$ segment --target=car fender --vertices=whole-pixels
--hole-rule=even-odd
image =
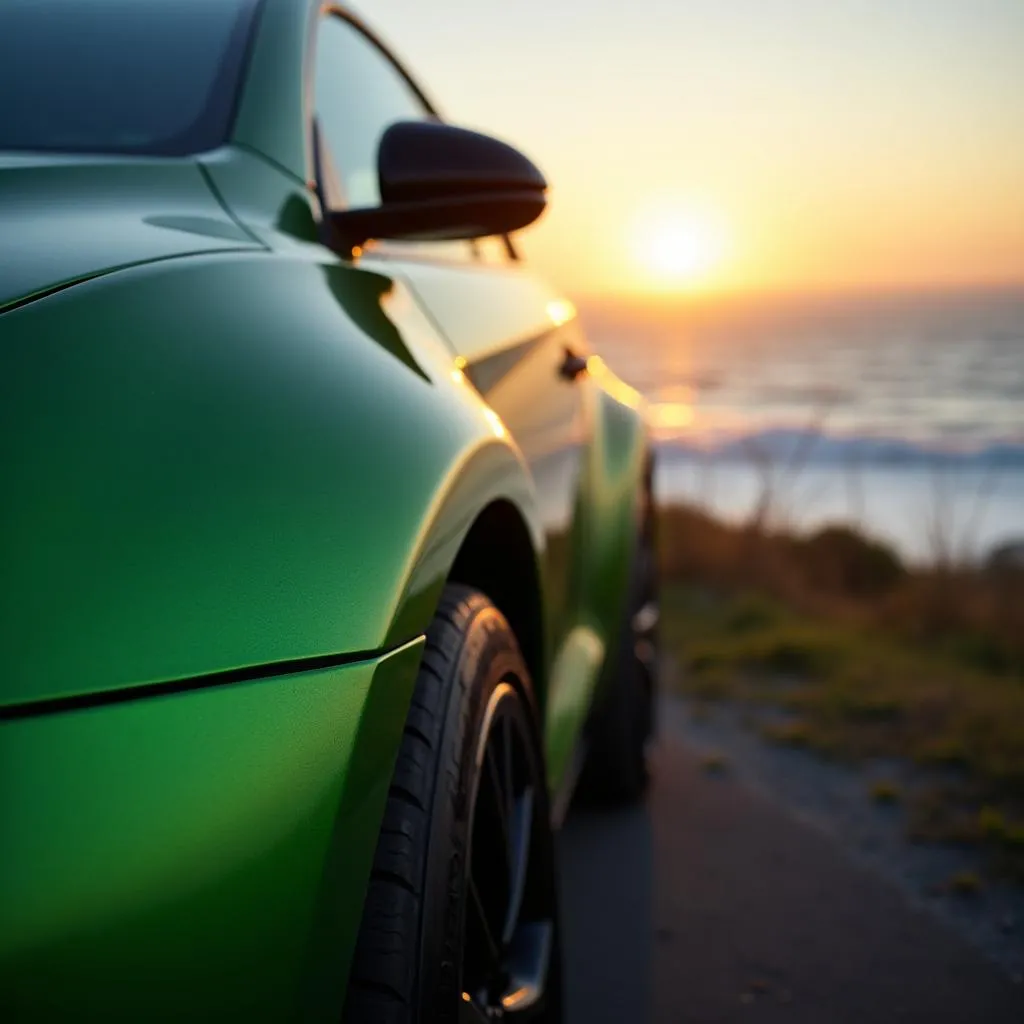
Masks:
[[[589,559],[584,568],[584,590],[589,611],[606,639],[606,664],[614,664],[614,656],[629,588],[628,582],[644,507],[645,470],[650,451],[641,397],[612,373],[599,358],[590,358],[588,364],[595,391],[594,437],[587,469],[589,475],[587,492],[591,497],[591,506],[588,510]]]
[[[6,651],[3,702],[53,700],[263,666],[379,651],[424,631],[459,543],[482,508],[499,499],[518,508],[536,545],[541,535],[531,480],[503,426],[451,364],[451,356],[398,282],[324,258],[321,262],[264,254],[204,257],[154,264],[93,280],[0,317],[0,464],[5,466],[8,496],[0,510],[0,543],[6,584],[1,599]]]
[[[0,457],[6,488],[0,510],[1,614],[5,655],[0,733],[0,901],[8,909],[0,935],[3,1007],[36,1020],[71,1012],[144,1019],[156,998],[166,1014],[215,1020],[244,1010],[249,1019],[337,1020],[385,801],[429,622],[461,541],[482,510],[499,501],[515,506],[537,547],[541,535],[532,486],[517,449],[399,284],[335,261],[237,255],[169,261],[115,273],[38,300],[0,317]]]

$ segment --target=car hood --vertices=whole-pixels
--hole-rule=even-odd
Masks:
[[[0,154],[0,312],[57,289],[128,266],[196,253],[259,247],[257,242],[231,218],[218,201],[198,163],[188,160],[94,158]]]

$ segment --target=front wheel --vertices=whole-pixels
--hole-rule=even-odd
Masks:
[[[561,1022],[560,952],[553,841],[537,719],[527,670],[511,630],[501,613],[481,593],[452,585],[446,591],[430,631],[390,789],[349,981],[344,1018],[346,1024],[406,1024],[447,1021],[465,1024],[491,1020]]]

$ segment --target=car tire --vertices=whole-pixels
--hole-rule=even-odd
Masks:
[[[639,542],[633,566],[627,607],[620,630],[616,669],[589,724],[585,760],[578,789],[581,802],[602,805],[624,805],[634,803],[643,797],[648,784],[648,748],[654,732],[655,704],[658,652],[658,591],[656,565],[652,540],[646,532]]]
[[[528,672],[511,629],[498,609],[483,594],[463,586],[448,586],[430,630],[390,788],[349,979],[343,1019],[347,1024],[412,1024],[416,1022],[481,1022],[494,1018],[554,1022],[563,1019],[554,848],[537,716]]]

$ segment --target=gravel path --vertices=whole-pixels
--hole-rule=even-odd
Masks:
[[[845,855],[893,884],[909,904],[950,926],[1001,966],[1013,981],[1024,981],[1024,891],[1017,887],[989,883],[977,894],[960,896],[943,891],[948,880],[960,872],[982,873],[984,856],[976,850],[907,842],[905,811],[898,805],[879,804],[870,797],[871,783],[877,780],[895,781],[904,790],[909,787],[907,769],[898,763],[875,762],[856,767],[831,763],[810,753],[765,742],[734,707],[720,706],[696,717],[685,702],[669,698],[663,701],[661,723],[667,734],[676,737],[706,764],[722,756],[726,767],[744,785],[759,791],[793,815],[831,838]]]
[[[609,814],[574,810],[560,838],[570,1024],[709,1024],[756,1021],[760,1024],[917,1024],[1007,1024],[1024,1022],[1024,985],[1013,982],[1020,937],[997,928],[999,942],[986,946],[984,923],[1008,912],[1001,893],[990,891],[963,905],[922,895],[930,872],[941,878],[964,862],[915,859],[948,856],[948,851],[923,851],[905,843],[897,816],[870,803],[862,775],[760,742],[729,712],[695,721],[680,701],[664,705],[653,782],[646,806]]]

